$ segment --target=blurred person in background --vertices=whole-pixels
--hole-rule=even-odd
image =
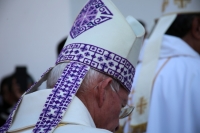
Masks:
[[[0,93],[2,100],[2,102],[0,106],[0,125],[2,126],[5,122],[13,107],[16,102],[16,101],[15,97],[11,88],[11,78],[9,77],[5,78],[1,81],[1,85],[0,88],[1,86],[0,90],[1,89]]]
[[[140,58],[139,57],[140,62],[136,69],[136,75],[134,80],[132,93],[129,96],[129,105],[136,107],[136,111],[133,112],[131,116],[127,119],[123,133],[200,133],[200,105],[198,101],[200,101],[200,58],[200,1],[198,0],[182,1],[164,0],[162,5],[163,9],[163,16],[159,18],[155,27],[146,45],[142,48]]]
[[[20,66],[16,67],[15,72],[9,76],[4,77],[1,82],[1,94],[0,92],[2,99],[2,104],[0,108],[0,124],[3,125],[8,117],[8,116],[11,112],[11,111],[21,96],[34,82],[33,78],[27,73],[26,67],[24,67]]]

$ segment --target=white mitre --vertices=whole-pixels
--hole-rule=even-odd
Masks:
[[[200,13],[200,0],[163,0],[162,11],[162,16],[158,19],[161,20],[163,18],[168,18],[169,22],[164,21],[160,24],[159,22],[159,24],[165,26],[161,29],[168,29],[172,22],[173,22],[174,18],[174,17],[171,16],[175,16],[179,14],[183,14],[196,13]],[[159,32],[155,30],[154,31],[153,33],[155,34],[154,32]]]
[[[164,0],[162,8],[163,14],[163,15],[178,14],[194,13],[199,13],[200,11],[200,1],[198,0]]]
[[[73,61],[77,61],[85,64],[98,71],[106,74],[111,76],[117,80],[121,82],[122,85],[130,91],[134,75],[135,67],[137,63],[143,37],[145,31],[143,27],[137,20],[130,16],[125,19],[124,17],[111,0],[90,0],[82,10],[76,19],[71,29],[70,33],[63,49],[57,60],[57,64],[68,60]],[[73,45],[78,45],[76,49],[79,53],[65,53],[73,48],[72,44]],[[129,74],[126,77],[126,73]]]

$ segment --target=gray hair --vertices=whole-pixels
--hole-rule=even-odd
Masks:
[[[81,91],[83,92],[87,91],[88,86],[89,86],[95,81],[99,79],[104,79],[108,77],[110,77],[106,75],[95,70],[91,68],[86,75],[81,85],[82,89],[83,88]],[[51,71],[48,76],[47,80],[46,84],[47,82],[47,88],[53,88],[57,81],[61,75],[63,71],[68,63],[62,63],[57,65],[51,70]],[[113,88],[114,87],[117,92],[119,89],[119,83],[114,79],[113,79],[111,85],[112,85],[112,87],[113,85],[112,90]]]

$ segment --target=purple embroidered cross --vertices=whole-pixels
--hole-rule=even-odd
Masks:
[[[99,62],[103,61],[103,58],[102,57],[98,57],[98,61],[101,61]]]
[[[109,55],[112,53],[109,52],[108,54],[104,55],[105,60],[107,60],[107,61],[112,59],[113,58]]]
[[[80,48],[82,52],[87,51],[88,50],[86,45],[84,45],[84,46]]]
[[[91,53],[87,52],[86,51],[85,56],[90,56],[90,54]]]
[[[80,58],[81,60],[84,56],[81,54],[80,54],[76,56],[78,61],[80,61]]]
[[[101,66],[103,73],[105,68],[106,70],[108,67],[106,63],[103,63],[99,65]]]

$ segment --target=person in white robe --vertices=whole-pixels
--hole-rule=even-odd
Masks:
[[[109,133],[114,132],[117,130],[119,123],[119,119],[127,116],[133,111],[134,107],[126,106],[131,88],[135,72],[135,67],[137,63],[140,49],[145,32],[144,28],[137,20],[130,16],[124,18],[123,16],[111,0],[89,0],[83,8],[76,19],[72,27],[67,40],[56,62],[55,67],[51,67],[42,75],[40,80],[33,85],[28,91],[24,93],[18,102],[4,125],[0,129],[0,133],[14,133],[18,132],[23,133],[62,133],[67,132],[80,133]],[[36,91],[35,90],[47,79],[47,89]]]
[[[165,16],[159,20],[157,26],[149,39],[145,44],[141,51],[139,59],[140,61],[136,68],[136,73],[133,85],[133,89],[130,95],[129,105],[133,105],[136,106],[136,111],[130,116],[126,120],[124,128],[124,133],[144,133],[142,132],[151,133],[196,133],[200,132],[200,116],[199,112],[200,108],[200,104],[198,104],[200,91],[200,81],[199,83],[200,75],[200,7],[200,1],[191,0],[191,3],[185,3],[185,8],[188,7],[187,11],[191,13],[184,12],[179,10],[179,14],[174,16],[173,15],[168,18]],[[156,50],[151,47],[156,47],[152,42],[156,43],[157,42],[160,47],[158,53],[158,60],[154,72],[151,66],[151,63],[145,63],[145,58],[151,54],[155,54]],[[146,76],[141,74],[144,70],[152,71],[153,76],[150,81],[151,73],[146,72]],[[145,89],[143,86],[139,85],[142,81],[150,86]],[[160,45],[158,41],[153,40],[159,40],[159,34],[163,34]],[[171,1],[165,6],[177,6]],[[151,84],[147,84],[149,80]],[[176,7],[167,9],[173,9]],[[135,101],[139,99],[139,102]],[[149,51],[153,49],[154,51]],[[157,35],[157,38],[154,36]]]

